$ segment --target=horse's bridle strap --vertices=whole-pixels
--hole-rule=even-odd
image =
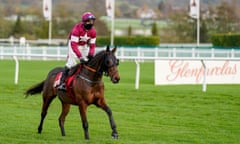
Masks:
[[[101,81],[93,81],[79,74],[78,77],[90,83],[95,83],[93,84],[98,83]]]
[[[96,72],[96,70],[86,65],[82,65],[85,66],[83,67],[93,72]]]

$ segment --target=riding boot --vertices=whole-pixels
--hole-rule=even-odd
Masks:
[[[64,81],[67,75],[68,75],[69,69],[70,68],[65,67],[62,73],[61,80],[60,78],[60,83],[57,89],[61,91],[66,91],[66,85]]]

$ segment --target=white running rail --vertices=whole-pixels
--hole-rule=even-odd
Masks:
[[[240,49],[217,49],[210,47],[202,47],[198,48],[195,46],[185,48],[183,47],[173,47],[171,48],[167,47],[145,48],[136,47],[138,48],[118,47],[117,53],[117,57],[121,60],[149,60],[153,61],[157,59],[176,59],[199,60],[205,59],[212,60],[240,60]],[[41,46],[37,47],[25,46],[0,46],[0,59],[12,59],[13,56],[15,56],[19,59],[34,60],[64,60],[66,57],[67,47],[47,47]],[[95,51],[99,51],[105,49],[105,47],[97,47]]]

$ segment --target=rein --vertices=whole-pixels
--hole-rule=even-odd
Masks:
[[[86,65],[83,65],[85,69],[86,68],[88,70],[93,71],[91,72],[96,72],[96,70]]]
[[[90,83],[95,84],[100,82],[102,81],[93,81],[87,78],[80,74],[79,74],[76,76]],[[91,72],[96,73],[97,71],[95,69],[88,66],[84,64],[83,67]]]

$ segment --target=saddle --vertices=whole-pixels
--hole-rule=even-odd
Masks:
[[[66,76],[65,80],[64,80],[68,95],[72,95],[72,87],[74,84],[74,79],[77,74],[81,71],[82,65],[80,64],[77,65],[71,68],[67,76]],[[58,72],[55,78],[54,83],[54,88],[55,88],[60,84],[60,80],[62,75],[62,71]]]

